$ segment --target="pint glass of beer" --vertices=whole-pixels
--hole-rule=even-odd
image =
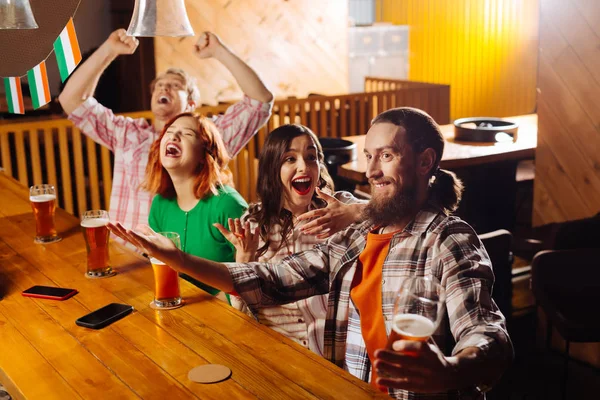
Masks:
[[[153,302],[150,305],[157,309],[167,309],[177,307],[182,304],[182,300],[180,292],[179,279],[177,271],[176,271],[163,262],[155,258],[151,258],[155,281],[155,293]],[[162,232],[158,233],[168,238],[176,244],[177,248],[181,249],[180,235],[175,232]]]
[[[103,210],[91,210],[83,213],[81,219],[81,227],[83,235],[85,239],[87,250],[87,265],[86,276],[92,278],[99,278],[113,275],[113,271],[109,264],[109,239],[110,233],[106,225],[109,221],[109,215],[107,211]]]
[[[30,187],[30,200],[34,215],[36,224],[36,236],[33,242],[44,244],[55,242],[61,240],[57,233],[55,226],[56,193],[53,185],[43,184],[41,185],[35,185]]]
[[[394,307],[394,312],[392,322],[392,329],[388,341],[387,348],[392,349],[393,342],[399,340],[427,341],[436,330],[443,315],[443,311],[445,306],[445,293],[443,287],[432,279],[421,277],[409,277],[402,284],[397,294]]]

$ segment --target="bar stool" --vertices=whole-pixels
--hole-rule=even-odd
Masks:
[[[537,253],[532,262],[532,289],[537,303],[546,314],[548,323],[547,334],[547,346],[550,347],[552,332],[552,325],[556,328],[566,343],[564,370],[562,389],[563,400],[566,396],[568,376],[569,354],[569,348],[570,342],[600,342],[600,321],[598,317],[598,308],[600,304],[600,249],[578,249],[574,250],[558,250],[544,251]]]

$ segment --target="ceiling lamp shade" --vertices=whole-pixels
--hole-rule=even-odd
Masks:
[[[30,5],[29,0],[0,0],[0,29],[37,29],[38,25],[35,19]]]
[[[194,36],[194,32],[189,21],[186,10],[184,0],[136,0],[132,18],[127,33],[130,36],[147,37],[162,36],[175,37]]]

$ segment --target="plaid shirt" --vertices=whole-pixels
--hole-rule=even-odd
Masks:
[[[291,339],[321,356],[324,356],[324,333],[328,294],[323,294],[280,306],[252,308],[251,313],[263,324]],[[319,239],[314,235],[306,235],[301,233],[301,228],[309,221],[300,221],[295,224],[286,241],[280,247],[281,237],[281,225],[276,225],[271,228],[269,248],[257,261],[262,263],[267,262],[276,263],[295,253],[311,249],[317,244],[321,243],[325,239]],[[335,193],[334,197],[344,204],[350,204],[362,202],[347,192],[341,191]],[[246,304],[236,296],[232,296],[232,306],[246,312]],[[312,203],[308,210],[319,209],[318,204]],[[251,229],[255,229],[259,225],[251,219]],[[260,238],[258,247],[264,246],[264,241]],[[248,213],[242,215],[242,220],[247,219]]]
[[[388,254],[383,264],[382,279],[382,310],[388,335],[390,331],[395,295],[403,280],[409,276],[432,276],[438,279],[446,291],[446,313],[433,338],[445,355],[455,354],[468,347],[478,347],[485,351],[512,356],[512,345],[505,327],[505,319],[491,298],[494,277],[488,255],[473,229],[458,218],[444,215],[439,209],[429,206],[417,213],[414,220],[392,238]],[[361,333],[360,318],[350,298],[350,291],[359,256],[365,247],[367,234],[374,226],[367,221],[361,224],[355,224],[312,249],[289,257],[277,264],[228,264],[235,289],[250,307],[287,303],[319,294],[329,293],[325,329],[324,356],[360,379],[369,382],[371,365]],[[424,395],[390,388],[389,394],[398,399],[448,399],[457,397],[456,392]]]
[[[151,145],[157,138],[159,134],[145,119],[134,119],[123,116],[115,116],[111,110],[99,104],[95,98],[90,97],[69,115],[69,119],[86,135],[96,142],[106,147],[114,153],[114,169],[109,211],[111,220],[120,221],[125,227],[132,228],[141,223],[147,224],[153,194],[138,188],[144,179]],[[261,126],[267,122],[270,116],[272,103],[263,103],[245,96],[243,100],[229,107],[223,116],[217,116],[212,119],[222,135],[226,148],[233,158],[248,142]]]

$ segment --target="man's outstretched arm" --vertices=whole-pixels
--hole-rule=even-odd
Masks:
[[[147,226],[138,226],[138,231],[128,230],[119,223],[114,224],[109,223],[108,228],[116,235],[122,239],[134,245],[145,253],[160,260],[176,270],[227,293],[233,291],[233,282],[226,264],[216,262],[187,254],[178,249],[171,240],[155,232]]]
[[[135,246],[143,252],[162,261],[171,267],[209,285],[228,293],[235,291],[252,307],[279,305],[326,293],[329,289],[329,272],[325,254],[316,248],[312,250],[293,255],[276,265],[256,263],[246,264],[220,263],[183,253],[167,238],[158,234],[146,225],[139,225],[135,231],[125,229],[120,223],[109,223],[108,228],[116,235]],[[268,291],[268,296],[263,295]]]

